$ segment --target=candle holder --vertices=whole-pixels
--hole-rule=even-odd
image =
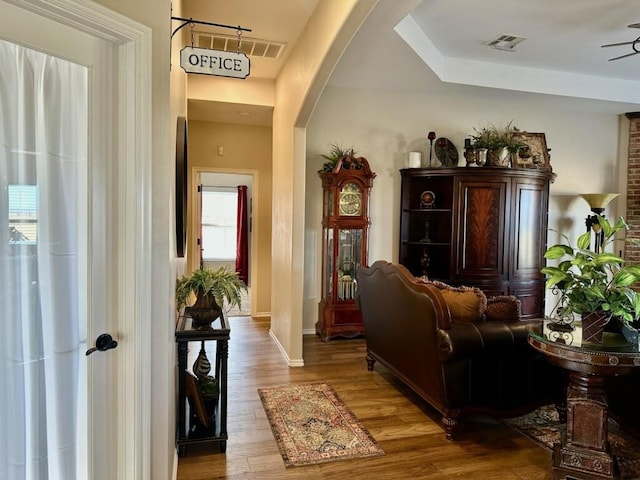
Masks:
[[[427,138],[429,139],[430,143],[429,162],[429,167],[433,166],[432,165],[432,159],[433,141],[434,141],[436,137],[436,132],[432,131],[428,133]]]

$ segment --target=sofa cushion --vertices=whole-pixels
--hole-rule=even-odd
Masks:
[[[452,322],[464,323],[469,322],[477,322],[483,320],[485,311],[487,306],[487,299],[485,295],[479,288],[466,286],[454,287],[442,282],[434,280],[435,281],[424,281],[438,288],[448,307],[451,315]]]
[[[511,295],[502,295],[487,298],[487,306],[485,312],[485,321],[502,321],[507,323],[517,321],[520,319],[521,313],[521,302],[518,297]]]

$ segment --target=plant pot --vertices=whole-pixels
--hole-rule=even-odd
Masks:
[[[510,154],[506,147],[502,148],[494,149],[490,149],[488,153],[488,165],[491,166],[510,167]]]
[[[634,322],[631,324],[623,321],[614,316],[605,328],[605,331],[622,334],[627,342],[640,350],[640,322]]]
[[[637,349],[640,345],[640,332],[635,328],[631,326],[626,322],[620,322],[621,324],[620,330],[625,338],[629,344],[634,345]]]
[[[205,308],[187,307],[184,313],[192,318],[192,323],[194,327],[210,325],[213,321],[219,317],[221,311],[215,311],[209,308]]]
[[[192,306],[185,308],[185,315],[191,316],[194,326],[201,326],[208,325],[221,315],[222,310],[218,305],[213,295],[209,294],[205,294],[200,290],[198,290],[196,300]]]
[[[608,322],[608,316],[606,312],[597,311],[595,312],[587,313],[582,315],[582,343],[602,344],[603,333],[605,326]]]
[[[614,316],[605,328],[605,331],[619,333],[623,335],[628,343],[637,347],[640,347],[640,333],[639,331],[640,323],[636,322],[632,324],[623,321]]]

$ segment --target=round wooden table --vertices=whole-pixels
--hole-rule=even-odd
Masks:
[[[567,390],[567,425],[560,442],[554,445],[553,460],[553,480],[573,479],[578,480],[611,479],[620,478],[615,457],[611,453],[608,440],[608,407],[604,387],[605,376],[629,374],[634,368],[640,367],[640,352],[637,345],[628,344],[622,335],[605,331],[602,345],[581,344],[581,323],[576,321],[576,329],[570,332],[560,332],[552,329],[553,324],[552,320],[545,320],[542,325],[531,329],[529,333],[528,342],[551,362],[569,372],[569,382]]]

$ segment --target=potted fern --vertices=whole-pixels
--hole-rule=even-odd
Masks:
[[[547,249],[544,256],[549,260],[559,260],[558,266],[546,266],[540,271],[547,276],[546,287],[561,294],[554,310],[554,316],[560,325],[569,325],[573,322],[574,314],[581,316],[582,320],[583,341],[598,343],[602,338],[602,329],[611,319],[615,319],[626,328],[630,326],[633,330],[640,315],[640,294],[631,288],[640,281],[640,265],[626,265],[623,258],[605,250],[612,243],[619,232],[628,230],[628,226],[621,216],[613,226],[605,217],[597,215],[598,224],[603,236],[602,246],[599,251],[590,250],[591,234],[587,232],[579,236],[575,247],[571,246],[568,237],[558,232],[567,243],[553,245]],[[640,246],[640,239],[627,239],[628,241]]]
[[[185,313],[192,317],[194,321],[210,323],[219,316],[226,301],[229,307],[241,306],[241,293],[248,290],[246,284],[238,277],[237,273],[232,271],[225,267],[216,269],[200,268],[181,278],[176,281],[176,306],[179,312],[184,306]],[[195,295],[196,299],[192,305],[187,306],[188,299]]]

